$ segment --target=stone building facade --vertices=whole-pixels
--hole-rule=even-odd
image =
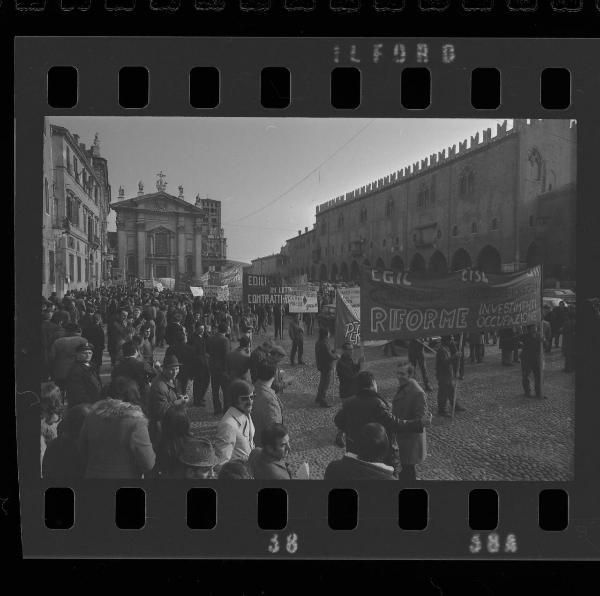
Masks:
[[[107,162],[101,157],[98,135],[90,148],[79,142],[79,137],[62,127],[49,124],[46,118],[44,129],[43,214],[43,294],[54,292],[61,298],[67,290],[77,290],[97,287],[105,281],[108,270],[107,261],[106,220],[110,198]]]
[[[203,272],[203,236],[202,231],[208,216],[204,209],[185,201],[182,186],[179,187],[179,196],[167,194],[162,172],[157,183],[157,192],[146,194],[141,183],[136,197],[127,199],[122,188],[119,191],[119,199],[110,206],[116,213],[118,267],[124,272],[126,279],[172,278],[179,282],[187,282],[198,278]]]
[[[227,242],[221,222],[221,202],[216,200],[207,198],[201,199],[198,194],[194,205],[205,211],[206,216],[201,226],[202,240],[202,255],[204,271],[221,271],[226,264],[227,254]]]
[[[392,174],[318,206],[314,226],[288,240],[282,250],[285,260],[282,273],[290,277],[307,274],[311,280],[357,280],[362,264],[403,270],[445,272],[471,266],[491,272],[514,271],[539,263],[544,263],[545,276],[559,280],[574,279],[575,271],[574,239],[576,194],[576,123],[568,120],[515,120],[511,130],[505,123],[498,125],[494,135],[490,129],[441,151]]]

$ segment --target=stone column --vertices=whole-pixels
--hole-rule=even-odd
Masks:
[[[180,219],[177,225],[177,248],[178,264],[177,268],[180,275],[183,275],[185,272],[185,228],[184,221]]]
[[[146,261],[146,238],[145,221],[136,221],[137,241],[137,278],[146,278],[146,269],[145,265]]]
[[[201,222],[198,220],[194,227],[194,237],[195,267],[195,275],[198,280],[202,274],[202,247]]]
[[[119,226],[121,227],[117,227],[118,247],[118,267],[124,270],[125,268],[127,254],[127,238],[126,231],[123,226]]]

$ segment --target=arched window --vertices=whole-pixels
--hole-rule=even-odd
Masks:
[[[474,185],[475,181],[474,174],[473,170],[467,166],[461,172],[459,176],[459,192],[460,196],[468,196],[472,194],[474,190]]]
[[[344,218],[343,213],[340,213],[338,217],[338,228],[342,228],[344,224]]]
[[[168,237],[167,233],[163,232],[155,233],[155,254],[160,255],[164,255],[168,254],[169,250],[169,244]]]
[[[367,221],[368,217],[367,209],[366,207],[362,207],[360,211],[360,222],[364,223],[365,222]]]
[[[387,200],[385,213],[386,217],[390,217],[393,215],[394,209],[394,202],[392,198],[391,197]]]
[[[385,249],[386,245],[386,240],[385,237],[382,241],[382,247],[384,247]]]
[[[417,208],[426,208],[429,203],[429,188],[423,183],[419,189],[417,197]]]
[[[452,229],[452,236],[454,237],[458,236],[458,226],[454,225]]]
[[[491,226],[491,230],[498,230],[498,222],[497,218],[494,218],[492,221]]]
[[[534,221],[535,223],[534,217],[535,216],[531,215],[529,217],[529,227],[534,227]]]
[[[438,228],[436,235],[437,239],[441,239],[442,235],[442,231],[439,229]]]
[[[473,222],[471,226],[471,233],[473,234],[477,233],[477,223],[475,222]]]
[[[542,158],[536,146],[529,151],[528,160],[530,164],[530,171],[531,179],[537,181],[541,180],[542,172]]]

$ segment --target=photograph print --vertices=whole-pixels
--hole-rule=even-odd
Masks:
[[[40,476],[49,480],[114,479],[392,480],[408,485],[425,480],[573,481],[575,376],[575,259],[577,122],[565,119],[458,119],[47,117],[39,136],[43,147],[43,230]]]

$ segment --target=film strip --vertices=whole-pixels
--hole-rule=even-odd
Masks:
[[[361,558],[597,559],[599,539],[598,513],[597,450],[593,449],[598,380],[594,370],[597,324],[585,301],[599,295],[593,263],[598,250],[593,234],[594,145],[599,133],[598,106],[597,40],[426,38],[234,38],[20,38],[15,42],[17,299],[17,431],[23,553],[25,557],[143,557],[331,559]],[[513,481],[510,474],[493,480],[446,481],[443,476],[415,483],[262,481],[232,482],[212,480],[80,480],[65,486],[40,478],[38,384],[30,373],[43,365],[37,321],[39,282],[22,263],[45,261],[29,244],[31,213],[39,213],[40,177],[44,164],[40,147],[46,118],[93,117],[213,118],[398,119],[510,119],[532,129],[545,120],[569,121],[566,131],[576,129],[577,246],[578,318],[589,323],[578,327],[577,346],[591,346],[578,352],[576,391],[568,396],[574,421],[558,420],[557,432],[562,438],[566,426],[572,429],[567,473],[548,480]],[[464,150],[493,141],[488,129]],[[331,3],[331,10],[353,10],[358,3]],[[554,10],[575,10],[580,3],[556,2]],[[426,164],[418,162],[411,174],[434,164],[431,156]],[[422,2],[421,9],[439,8],[446,3]],[[392,3],[374,3],[376,9],[393,9]],[[211,8],[213,3],[196,2],[196,9]],[[508,8],[526,10],[522,1]],[[334,207],[337,197],[318,209]]]

